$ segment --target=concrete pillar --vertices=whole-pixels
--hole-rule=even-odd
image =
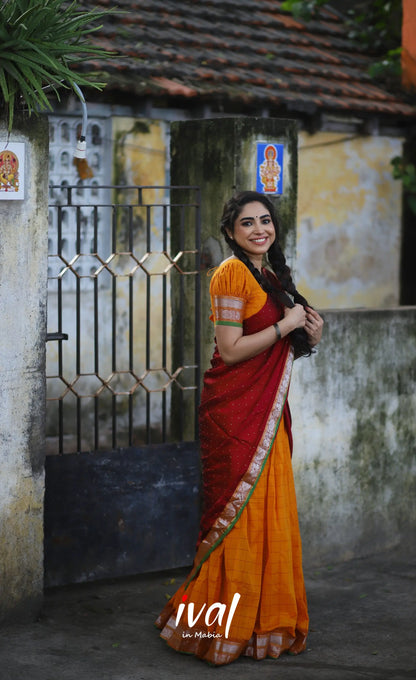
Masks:
[[[295,121],[282,119],[258,118],[239,118],[235,117],[173,122],[171,126],[171,184],[176,185],[196,185],[201,187],[202,257],[202,266],[206,270],[219,264],[227,254],[220,231],[220,219],[225,201],[236,191],[256,189],[257,142],[284,144],[283,177],[283,193],[279,196],[270,194],[270,198],[274,201],[280,221],[280,240],[289,265],[292,266],[295,255],[296,233],[297,171],[297,129]],[[203,371],[208,367],[213,347],[213,326],[209,319],[210,309],[209,288],[210,278],[203,273],[201,284],[202,303],[201,314],[201,359]],[[192,347],[192,328],[190,324],[186,345]],[[187,307],[191,319],[194,310],[191,298]],[[172,224],[172,244],[175,244],[176,235]],[[175,348],[175,322],[173,328],[173,345]],[[173,307],[173,321],[175,321],[175,307]]]
[[[0,622],[29,620],[36,616],[41,603],[43,587],[43,521],[44,465],[45,378],[46,295],[47,291],[48,169],[48,124],[46,118],[16,119],[10,142],[23,142],[25,146],[25,194],[23,200],[0,200],[0,547]],[[6,147],[7,132],[3,121],[0,125],[0,151]]]

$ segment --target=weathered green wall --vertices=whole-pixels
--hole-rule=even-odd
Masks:
[[[294,466],[305,562],[309,564],[323,564],[371,554],[415,539],[416,524],[416,308],[397,308],[386,310],[346,310],[325,312],[324,336],[317,354],[309,359],[302,359],[295,362],[289,400],[292,409],[294,438]]]
[[[20,120],[16,118],[10,142],[25,142],[26,186],[25,201],[0,200],[0,207],[0,493],[0,622],[35,617],[41,602],[43,587],[43,510],[44,474],[45,367],[46,301],[47,277],[47,246],[48,156],[48,125],[46,119]],[[7,132],[2,122],[0,126],[0,147],[5,147]]]

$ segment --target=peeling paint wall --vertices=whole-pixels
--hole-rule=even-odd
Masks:
[[[26,195],[23,201],[0,200],[0,483],[0,621],[31,619],[37,614],[41,603],[43,588],[43,518],[44,462],[45,375],[46,292],[47,260],[47,195],[48,177],[44,170],[47,166],[48,150],[48,129],[46,120],[16,120],[10,141],[25,143]],[[7,132],[2,123],[0,127],[0,146],[6,144]]]
[[[114,184],[147,185],[165,185],[166,181],[168,157],[168,126],[167,122],[116,116],[113,120],[113,131],[112,136],[114,144],[113,180]]]
[[[402,142],[398,139],[377,136],[347,138],[343,134],[322,132],[314,135],[299,133],[299,146],[298,222],[296,278],[298,287],[317,308],[390,307],[399,304],[399,281],[401,218],[401,183],[392,179],[390,160],[401,153]]]
[[[324,564],[372,554],[408,542],[416,533],[416,307],[390,310],[334,311],[326,312],[324,336],[318,352],[311,359],[302,359],[295,362],[289,399],[293,416],[294,450],[293,460],[305,562],[309,564]]]

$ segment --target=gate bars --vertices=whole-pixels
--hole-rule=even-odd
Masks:
[[[47,370],[47,454],[60,454],[112,449],[197,438],[197,413],[199,402],[200,368],[200,192],[198,187],[146,186],[71,186],[63,184],[50,186],[49,233]],[[172,252],[170,235],[173,230],[174,238],[176,251]],[[172,325],[172,304],[174,309],[176,323]],[[176,422],[171,422],[172,411]]]

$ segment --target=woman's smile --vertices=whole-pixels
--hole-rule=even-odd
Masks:
[[[257,244],[264,244],[267,240],[268,237],[266,236],[263,237],[255,238],[254,239],[250,239],[251,241]]]

